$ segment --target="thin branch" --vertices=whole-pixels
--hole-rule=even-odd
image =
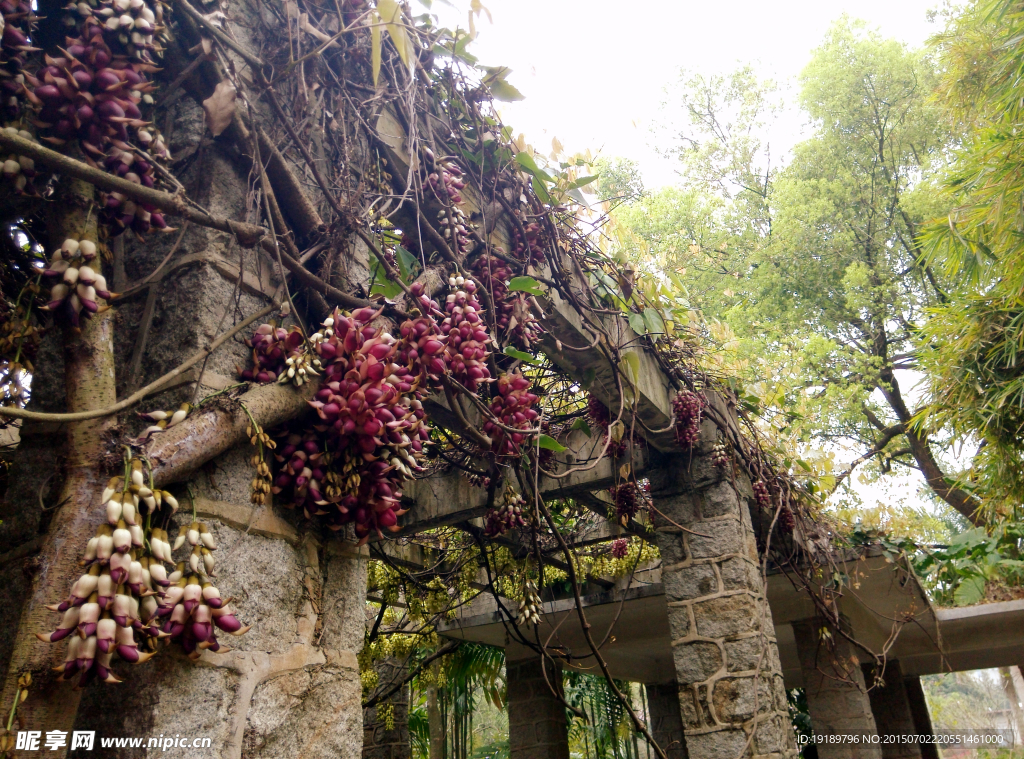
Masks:
[[[261,227],[220,217],[211,216],[188,205],[183,194],[171,194],[131,182],[42,146],[32,141],[0,130],[0,151],[28,157],[59,173],[85,181],[103,190],[120,193],[139,202],[151,204],[166,214],[180,217],[203,227],[215,229],[234,235],[243,247],[252,248],[266,235],[266,230]]]
[[[266,316],[279,307],[278,303],[272,303],[265,308],[249,317],[218,337],[209,347],[197,353],[168,373],[119,402],[107,408],[90,411],[67,413],[41,413],[13,407],[0,407],[0,416],[33,420],[43,422],[72,422],[100,418],[116,414],[131,407],[167,383],[207,357],[233,336],[257,320]]]

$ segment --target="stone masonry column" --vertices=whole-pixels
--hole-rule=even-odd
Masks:
[[[679,703],[679,687],[674,681],[669,683],[651,685],[646,685],[650,730],[656,742],[666,753],[669,759],[689,759]]]
[[[876,684],[867,693],[879,736],[894,735],[913,735],[917,733],[902,673],[898,661],[893,660],[888,662],[882,675],[883,684]],[[919,743],[887,743],[883,742],[881,746],[883,759],[922,759],[922,753]],[[870,685],[874,676],[874,668],[866,665],[864,671],[866,683]]]
[[[703,759],[737,759],[741,757],[791,757],[796,755],[771,613],[766,602],[748,504],[752,497],[748,480],[742,474],[735,479],[710,463],[710,450],[714,443],[714,429],[705,429],[698,445],[688,454],[669,456],[651,476],[651,493],[656,510],[656,541],[663,559],[662,574],[666,595],[682,721],[689,755]]]
[[[389,698],[377,706],[363,709],[363,740],[362,759],[411,759],[411,747],[408,720],[410,691],[407,683]],[[378,674],[380,684],[393,683],[405,675],[404,661],[391,657],[375,662],[374,667]]]
[[[506,672],[508,704],[510,759],[569,759],[568,733],[565,706],[554,696],[548,683],[561,690],[561,667],[546,662],[547,680],[538,655],[518,645],[510,645],[506,650]]]
[[[194,663],[175,646],[162,648],[156,658],[134,667],[116,666],[128,678],[118,686],[92,683],[83,695],[74,730],[96,730],[97,751],[101,737],[210,739],[206,755],[226,759],[361,758],[363,727],[358,655],[364,643],[367,547],[357,548],[351,530],[333,535],[272,502],[256,507],[251,501],[252,447],[245,443],[223,454],[190,478],[195,503],[187,499],[184,482],[170,487],[183,505],[168,532],[191,520],[191,506],[216,537],[216,583],[224,598],[231,596],[239,619],[253,628],[241,637],[221,636],[221,643],[233,650],[218,655],[207,651]],[[145,280],[167,256],[170,274],[150,287],[160,287],[152,311],[152,324],[136,377],[127,371],[117,377],[121,396],[157,378],[242,318],[281,298],[275,263],[260,249],[242,249],[229,235],[192,225],[181,235],[149,235],[145,244],[126,236],[124,266],[128,289]],[[174,155],[193,155],[177,175],[190,196],[213,214],[240,221],[257,222],[260,215],[251,188],[249,167],[232,144],[228,133],[211,141],[199,102],[183,96],[160,119]],[[248,365],[250,351],[242,341],[257,326],[225,344],[198,370],[145,403],[140,410],[175,408],[184,401],[206,395],[236,383],[236,367]],[[146,296],[116,302],[118,367],[128,367],[146,316]],[[233,0],[220,6],[234,21],[231,33],[245,44],[264,9],[249,0]],[[135,759],[139,749],[107,749],[109,759]],[[165,757],[186,756],[189,751],[172,748]],[[72,759],[92,755],[79,751]]]
[[[808,619],[793,624],[814,735],[837,736],[872,736],[878,733],[866,689],[860,663],[847,640],[833,630],[824,642],[819,635],[824,624],[820,620]],[[881,759],[882,752],[879,744],[827,742],[817,746],[820,759]]]
[[[904,689],[907,695],[909,708],[913,719],[915,732],[919,735],[934,735],[932,723],[929,710],[919,676],[915,675],[906,675],[904,679]],[[922,759],[940,759],[937,745],[933,743],[925,743],[920,746]]]

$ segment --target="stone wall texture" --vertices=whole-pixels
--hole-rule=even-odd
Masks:
[[[516,660],[509,659],[506,664],[510,754],[511,759],[569,759],[567,720],[565,708],[552,692],[551,687],[561,688],[561,668],[549,662],[545,664],[547,680],[539,656]]]
[[[846,639],[819,620],[810,619],[793,624],[813,731],[816,735],[835,736],[873,736],[879,734],[865,685],[863,673],[855,651]],[[881,745],[832,741],[817,744],[819,759],[882,759]]]
[[[915,725],[903,676],[898,661],[888,661],[882,674],[882,682],[874,685],[867,693],[879,736],[898,735],[913,735],[918,732]],[[919,743],[888,743],[882,742],[882,759],[922,759],[922,753]],[[874,679],[874,667],[865,666],[864,671],[866,683],[870,685]]]
[[[750,483],[742,474],[735,477],[710,464],[709,451],[715,440],[713,426],[705,424],[700,440],[690,453],[670,456],[650,479],[655,508],[656,539],[663,561],[662,575],[666,594],[680,710],[690,757],[705,759],[737,759],[741,757],[792,757],[796,750],[788,713],[771,612],[766,601],[749,509]]]
[[[408,721],[410,690],[408,685],[404,685],[380,706],[363,709],[363,740],[362,755],[363,759],[411,759],[411,748]],[[408,668],[403,666],[404,660],[386,658],[375,663],[374,667],[378,674],[380,684],[392,683],[406,674]],[[390,729],[380,707],[386,704],[391,707],[393,724]]]
[[[649,715],[649,724],[652,735],[657,743],[665,752],[669,759],[689,759],[681,713],[679,706],[679,686],[674,682],[646,686],[646,692]]]
[[[239,619],[253,628],[241,637],[221,636],[221,643],[234,650],[216,655],[206,650],[195,663],[170,646],[149,661],[133,667],[115,665],[126,681],[116,686],[93,684],[84,692],[74,729],[96,731],[98,737],[153,737],[210,738],[211,748],[203,750],[167,749],[160,756],[207,756],[228,759],[360,759],[363,725],[357,654],[363,644],[367,553],[345,532],[330,535],[269,503],[259,508],[250,503],[251,447],[242,445],[211,462],[192,478],[197,516],[209,526],[217,540],[215,581],[225,598],[230,597]],[[107,279],[127,296],[116,303],[115,336],[118,396],[123,396],[156,379],[283,292],[275,264],[264,251],[241,248],[229,235],[193,226],[176,233],[149,235],[145,242],[124,236],[122,270]],[[28,424],[14,466],[12,483],[0,511],[0,601],[11,610],[0,627],[0,658],[6,667],[18,621],[17,611],[31,581],[38,543],[47,526],[47,514],[37,507],[59,489],[61,467],[60,428]],[[258,196],[250,191],[250,169],[227,134],[214,140],[205,128],[203,110],[193,97],[185,95],[158,117],[175,159],[174,169],[189,195],[215,216],[256,223]],[[167,390],[147,399],[142,410],[173,407],[236,383],[236,367],[246,365],[249,353],[241,334]],[[232,34],[245,44],[259,6],[243,0],[218,5],[230,17]],[[44,410],[63,406],[58,353],[51,377],[41,373],[34,389]],[[168,529],[173,537],[179,524],[192,519],[183,486],[172,487],[183,507]],[[103,750],[106,757],[138,757],[147,752],[128,748]],[[200,68],[184,89],[208,87]],[[165,274],[140,284],[156,271],[166,256]],[[126,415],[130,435],[143,425]],[[139,326],[150,323],[143,351]]]

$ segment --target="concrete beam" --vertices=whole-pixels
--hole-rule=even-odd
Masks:
[[[402,518],[400,535],[407,535],[429,529],[483,517],[487,511],[486,490],[472,486],[460,471],[416,479],[405,486],[403,500],[412,510]],[[648,467],[650,456],[642,447],[635,448],[630,458],[616,459],[605,457],[589,468],[576,462],[589,460],[599,454],[602,444],[598,434],[588,438],[582,431],[573,431],[563,443],[568,450],[555,455],[556,469],[567,472],[574,468],[578,469],[561,478],[542,477],[539,484],[541,493],[546,499],[572,497],[593,490],[605,489],[614,484],[619,471],[624,464],[629,463],[637,474],[643,473]]]
[[[581,383],[589,379],[589,390],[616,414],[622,402],[615,379],[617,369],[597,346],[591,347],[595,339],[590,329],[602,329],[610,338],[611,344],[625,354],[636,354],[640,369],[636,385],[637,432],[658,450],[673,450],[676,446],[673,432],[669,427],[672,421],[671,400],[675,391],[655,358],[643,348],[644,340],[631,329],[625,317],[590,312],[586,323],[574,304],[562,298],[558,292],[550,291],[542,300],[547,312],[539,319],[546,332],[540,343],[541,351],[571,378]],[[482,222],[481,234],[486,236],[489,243],[507,252],[511,251],[510,227],[499,205],[486,204],[470,181],[462,192],[464,210],[471,219]],[[393,171],[405,176],[416,157],[412,155],[404,127],[390,110],[384,109],[378,118],[377,130],[386,146],[387,157]],[[562,274],[570,279],[570,288],[580,296],[590,288],[580,268],[571,265],[567,255],[562,265]],[[629,427],[631,420],[628,412],[623,419]],[[411,222],[414,209],[410,206],[408,215]]]

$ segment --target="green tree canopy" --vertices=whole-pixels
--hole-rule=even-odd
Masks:
[[[932,177],[944,167],[954,134],[930,98],[937,81],[934,61],[927,54],[883,37],[846,17],[834,25],[800,77],[799,103],[810,122],[809,136],[796,146],[784,169],[773,163],[762,135],[773,110],[774,87],[745,68],[728,78],[688,78],[679,97],[689,118],[676,150],[683,164],[684,187],[659,192],[619,213],[618,220],[644,243],[636,249],[668,268],[695,267],[704,271],[702,305],[707,315],[723,319],[737,336],[738,369],[749,391],[774,408],[783,430],[797,441],[859,447],[836,479],[841,483],[856,466],[871,461],[884,472],[895,464],[919,470],[935,494],[965,516],[976,519],[977,500],[943,471],[936,437],[912,423],[918,409],[909,388],[919,367],[914,342],[931,308],[947,303],[949,284],[927,264],[917,238],[924,221],[946,211],[933,189]]]
[[[983,0],[968,7],[936,41],[944,70],[938,97],[949,123],[966,135],[945,178],[945,203],[953,209],[933,222],[924,236],[928,257],[956,284],[946,301],[935,310],[922,335],[921,363],[929,375],[933,401],[921,424],[950,427],[959,441],[979,448],[964,484],[985,501],[990,518],[1019,517],[1024,490],[1022,431],[1024,427],[1024,301],[1024,241],[1020,235],[1024,216],[1024,144],[1019,128],[1024,112],[1019,85],[1024,69],[1021,47],[1024,16],[1019,4],[1002,0]]]

